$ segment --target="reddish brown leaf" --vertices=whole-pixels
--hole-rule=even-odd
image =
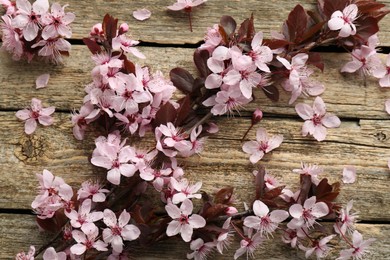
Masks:
[[[124,67],[125,73],[130,74],[130,73],[135,74],[135,69],[136,71],[134,63],[130,61],[125,57],[124,60]]]
[[[230,16],[222,16],[220,20],[220,24],[224,29],[225,33],[230,37],[234,34],[237,24],[235,20]]]
[[[107,14],[106,14],[103,20],[102,28],[105,36],[110,45],[111,44],[111,40],[116,37],[117,31],[117,27],[118,19],[114,19],[111,15]]]
[[[350,0],[323,0],[323,14],[328,18],[330,18],[333,13],[338,10],[342,11],[347,5],[349,5]]]
[[[254,23],[253,13],[251,16],[251,18],[246,19],[240,26],[239,30],[238,31],[238,42],[242,42],[244,41],[248,42],[252,40],[254,36],[255,32]]]
[[[363,44],[366,44],[367,39],[371,36],[379,31],[378,20],[372,17],[360,17],[357,22],[360,25],[358,26],[357,27],[357,32],[355,36],[353,37],[358,41],[362,39],[364,40]]]
[[[308,21],[306,12],[302,6],[298,4],[289,14],[288,18],[286,22],[286,23],[288,27],[289,37],[289,41],[298,43],[301,42],[303,36],[306,30]]]
[[[321,21],[323,22],[318,23],[311,27],[302,35],[302,39],[301,39],[300,43],[302,43],[306,41],[315,36],[316,36],[317,33],[320,32],[323,27],[326,23],[326,21]]]
[[[186,96],[177,102],[181,105],[177,111],[177,116],[174,125],[178,127],[183,125],[191,111],[191,99],[189,95]]]
[[[226,210],[227,206],[222,204],[215,204],[208,208],[207,208],[205,212],[203,212],[202,216],[207,219],[212,219],[218,217],[222,215],[225,215]]]
[[[193,90],[194,79],[192,75],[186,70],[182,68],[175,68],[170,71],[170,78],[174,85],[185,94],[190,94]]]
[[[214,202],[218,204],[230,204],[234,189],[233,187],[226,187],[221,189],[215,194],[214,198]]]
[[[277,187],[273,189],[268,191],[264,194],[263,198],[266,199],[272,200],[278,197],[278,196],[282,194],[282,190],[286,187],[284,186],[281,186]]]
[[[267,46],[272,49],[276,49],[280,48],[285,47],[291,43],[285,40],[273,39],[264,39],[263,42],[264,45]]]
[[[208,69],[207,60],[209,59],[210,55],[208,51],[206,50],[199,50],[197,49],[194,53],[194,62],[202,78],[206,78],[211,72],[209,68]]]
[[[169,102],[168,102],[165,104],[157,111],[155,119],[153,121],[153,126],[156,127],[160,126],[161,124],[165,124],[165,125],[169,122],[174,122],[175,118],[176,118],[177,112],[173,105]]]
[[[88,38],[83,38],[84,45],[85,43],[87,47],[88,47],[92,54],[97,54],[101,52],[101,47],[94,41]]]
[[[275,86],[271,85],[270,85],[262,88],[265,94],[271,101],[276,102],[279,100],[279,91]]]
[[[266,172],[265,171],[265,167],[260,165],[258,171],[258,172],[255,178],[256,196],[255,198],[258,199],[262,198],[264,193],[265,184],[264,177]]]
[[[220,34],[222,38],[222,41],[226,46],[229,42],[229,38],[225,30],[225,29],[221,26],[218,27],[219,34]]]
[[[300,192],[298,201],[297,201],[298,203],[303,205],[304,201],[309,197],[309,193],[312,185],[311,178],[311,176],[307,175],[300,175]]]
[[[315,52],[311,52],[310,51],[309,56],[307,63],[312,65],[316,67],[322,71],[323,73],[324,68],[324,64],[323,62],[320,54]]]

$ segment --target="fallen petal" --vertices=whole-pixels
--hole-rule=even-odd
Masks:
[[[147,10],[149,9],[144,8],[143,9],[139,9],[133,12],[133,17],[138,20],[141,21],[145,20],[150,18],[151,14],[151,11]]]
[[[44,74],[43,74],[37,77],[36,82],[36,89],[40,89],[46,87],[50,78],[50,74],[46,73]]]
[[[343,171],[343,182],[347,184],[350,184],[355,182],[356,180],[356,171],[355,167],[351,166],[346,166]]]

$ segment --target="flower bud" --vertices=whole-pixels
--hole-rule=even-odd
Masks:
[[[258,108],[253,112],[252,119],[252,125],[254,125],[261,121],[263,117],[263,112],[259,109]]]
[[[129,28],[128,24],[126,23],[122,23],[119,28],[119,34],[122,34],[128,32]]]
[[[238,211],[235,207],[230,207],[232,206],[228,207],[225,209],[225,211],[226,215],[230,216],[239,212]]]
[[[100,23],[98,23],[94,25],[91,30],[90,35],[93,36],[98,36],[102,34],[103,34],[102,24]]]

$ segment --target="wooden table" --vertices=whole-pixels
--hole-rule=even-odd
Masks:
[[[80,142],[73,138],[70,119],[70,110],[81,107],[84,86],[91,81],[90,71],[93,66],[89,52],[79,39],[87,35],[92,25],[101,21],[105,13],[109,13],[120,20],[128,22],[133,36],[143,42],[141,50],[148,58],[144,61],[139,61],[167,74],[170,69],[179,66],[195,72],[192,57],[193,50],[202,39],[206,29],[219,21],[221,15],[231,15],[239,22],[254,13],[256,30],[263,30],[268,37],[270,30],[278,30],[292,8],[300,2],[305,8],[315,8],[315,0],[281,0],[277,1],[237,0],[211,0],[193,11],[193,33],[188,30],[187,16],[183,13],[167,11],[165,7],[175,1],[142,0],[134,1],[101,0],[89,1],[68,0],[61,3],[69,3],[68,10],[74,12],[77,17],[73,27],[73,44],[71,54],[63,66],[55,66],[14,62],[4,53],[0,53],[0,171],[2,180],[0,184],[0,259],[10,259],[21,250],[27,250],[30,244],[38,247],[50,238],[46,233],[39,234],[30,205],[36,194],[37,182],[34,175],[46,168],[76,187],[83,181],[101,172],[88,162],[97,133],[89,132],[86,140]],[[249,112],[260,106],[266,116],[260,124],[271,133],[283,134],[285,139],[281,148],[264,158],[264,165],[282,182],[292,187],[297,187],[299,177],[290,170],[300,167],[300,162],[317,163],[326,169],[324,175],[332,181],[340,180],[343,167],[347,165],[355,165],[358,175],[357,182],[352,185],[343,184],[339,202],[345,203],[353,198],[355,209],[359,212],[360,222],[357,227],[366,238],[374,237],[378,240],[373,244],[370,259],[390,259],[390,171],[387,166],[387,161],[390,157],[390,117],[384,110],[384,100],[390,97],[390,90],[380,88],[376,80],[370,79],[363,86],[363,80],[355,75],[341,75],[337,71],[350,57],[346,54],[328,52],[322,54],[326,64],[324,74],[317,72],[315,77],[326,85],[326,91],[322,96],[328,106],[328,110],[337,114],[342,120],[341,128],[330,130],[326,140],[320,143],[301,136],[300,131],[303,122],[297,117],[293,106],[287,105],[288,95],[282,94],[280,102],[272,103],[259,92],[255,93],[257,101],[248,106],[242,117],[236,117],[232,120],[222,117],[216,119],[221,131],[207,142],[204,153],[184,161],[190,179],[203,180],[203,190],[211,191],[216,187],[231,185],[237,188],[237,207],[242,208],[242,202],[249,201],[254,192],[251,174],[253,167],[241,149],[240,139],[250,123]],[[16,111],[28,106],[32,97],[42,99],[45,105],[55,105],[55,125],[46,128],[40,127],[31,137],[24,134],[23,125],[15,116]],[[135,259],[184,259],[190,246],[178,240],[170,241],[149,249],[139,249],[134,252]],[[276,239],[267,242],[257,252],[258,259],[304,259],[303,254],[287,247]],[[390,16],[381,21],[380,46],[390,47]],[[152,17],[143,23],[131,17],[132,10],[145,7],[152,11]],[[48,88],[36,90],[34,86],[36,77],[44,73],[51,73]],[[216,255],[210,259],[232,259],[237,242],[224,258]],[[253,139],[255,134],[253,129],[247,137]]]

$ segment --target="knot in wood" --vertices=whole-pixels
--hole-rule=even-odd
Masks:
[[[380,141],[384,141],[386,138],[387,137],[386,134],[383,133],[383,132],[379,132],[375,134],[374,133],[375,138]]]
[[[19,146],[15,149],[14,153],[17,158],[22,161],[27,162],[37,161],[40,157],[42,157],[44,153],[44,149],[46,145],[45,140],[41,137],[34,135],[32,136],[22,136],[19,142]]]

